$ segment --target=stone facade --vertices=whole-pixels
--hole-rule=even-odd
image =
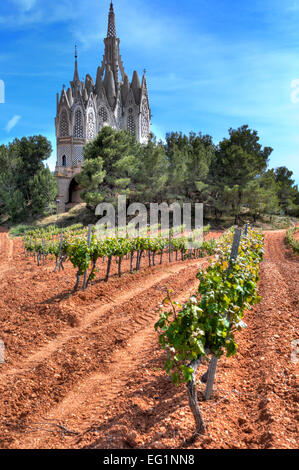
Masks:
[[[55,122],[57,145],[57,160],[55,173],[58,181],[58,198],[60,202],[58,208],[60,212],[79,202],[78,190],[74,182],[74,176],[79,173],[84,159],[83,154],[83,145],[94,138],[103,126],[110,126],[117,130],[129,130],[140,143],[147,143],[150,132],[150,123],[151,117],[145,71],[141,83],[137,71],[133,72],[131,84],[125,71],[119,51],[119,45],[120,41],[116,34],[114,7],[111,1],[109,15],[107,36],[104,40],[105,51],[101,65],[97,68],[96,83],[88,73],[84,81],[80,81],[78,72],[77,47],[75,51],[75,67],[74,76],[67,91],[64,85],[61,94],[57,94],[57,111]]]

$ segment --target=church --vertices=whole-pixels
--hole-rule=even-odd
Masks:
[[[117,36],[116,32],[114,6],[111,0],[108,22],[107,36],[104,40],[105,48],[102,62],[98,68],[95,83],[91,75],[87,74],[85,80],[80,80],[78,71],[77,48],[75,48],[75,65],[74,76],[67,91],[64,85],[61,94],[57,94],[57,112],[55,120],[57,147],[57,160],[55,172],[58,183],[58,211],[63,212],[80,202],[80,189],[74,178],[81,170],[81,166],[83,162],[83,145],[94,138],[103,126],[109,126],[116,130],[126,130],[135,135],[138,142],[147,143],[149,137],[151,116],[145,71],[142,78],[141,83],[137,71],[133,72],[131,84],[125,70],[119,48],[120,40]]]

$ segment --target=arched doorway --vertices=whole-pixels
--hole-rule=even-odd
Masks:
[[[70,183],[69,188],[69,203],[74,203],[72,204],[81,203],[82,201],[80,197],[80,193],[82,190],[82,189],[76,181],[75,178],[73,178]]]

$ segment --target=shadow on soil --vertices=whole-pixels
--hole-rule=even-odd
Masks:
[[[140,376],[134,376],[134,385],[135,390],[131,393],[126,394],[126,401],[125,405],[120,398],[118,404],[114,399],[114,406],[120,410],[114,416],[99,425],[95,422],[81,434],[75,444],[80,444],[87,436],[92,442],[82,448],[148,448],[155,447],[156,442],[165,439],[177,438],[181,441],[180,448],[190,446],[201,436],[193,433],[194,429],[190,428],[189,436],[183,435],[175,419],[170,417],[186,405],[187,399],[187,392],[184,384],[178,387],[172,384],[170,378],[166,375],[150,375],[147,380],[140,370]],[[154,371],[160,365],[160,370],[163,365],[160,360],[154,359],[145,363],[145,368]],[[134,440],[127,436],[133,433],[139,436]],[[132,386],[132,376],[125,386]],[[156,403],[148,405],[150,400]],[[101,437],[95,438],[98,433]],[[166,443],[163,448],[169,447]]]

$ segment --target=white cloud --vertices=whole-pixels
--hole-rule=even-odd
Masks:
[[[79,16],[73,5],[71,0],[61,0],[58,5],[56,1],[50,3],[45,0],[14,0],[14,3],[19,7],[18,11],[13,11],[11,15],[0,16],[0,25],[6,29],[30,28],[34,25],[50,24],[72,20]]]
[[[65,22],[71,23],[66,26],[86,50],[97,43],[102,43],[107,30],[109,4],[108,0],[86,0],[82,2],[78,0],[62,0],[51,2],[47,0],[12,0],[19,7],[17,11],[0,17],[0,25],[5,29],[16,29]],[[116,27],[118,35],[126,46],[136,49],[136,44],[142,44],[143,50],[161,46],[161,36],[167,42],[176,40],[182,26],[182,21],[178,19],[174,21],[170,15],[155,15],[152,7],[143,0],[135,0],[133,4],[130,0],[124,0],[114,5],[116,16]]]
[[[11,119],[10,119],[5,128],[6,131],[9,132],[15,127],[21,118],[21,116],[17,115],[16,115]]]
[[[289,5],[288,4],[287,2],[286,5],[286,11],[295,12],[295,11],[299,11],[299,2],[297,1],[291,1]]]
[[[36,4],[36,0],[13,0],[16,5],[24,12],[30,11]]]
[[[299,102],[299,79],[293,79],[291,83],[291,87],[293,90],[291,93],[291,102],[295,104]]]

